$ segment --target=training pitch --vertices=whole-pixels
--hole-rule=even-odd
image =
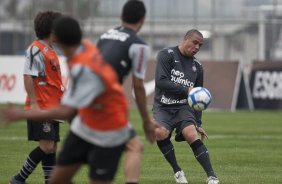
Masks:
[[[209,139],[205,142],[210,154],[214,169],[218,176],[222,184],[282,184],[282,112],[261,111],[253,112],[241,111],[236,113],[226,112],[207,112],[203,114],[203,126],[209,135]],[[0,184],[7,184],[11,176],[17,173],[21,167],[27,155],[36,145],[36,143],[27,141],[26,134],[26,123],[21,122],[4,129],[0,128]],[[138,133],[145,144],[145,148],[142,166],[142,170],[140,184],[174,184],[174,180],[172,170],[161,154],[156,145],[150,145],[144,141],[144,136],[142,131],[140,118],[136,110],[131,110],[131,119]],[[185,172],[190,184],[204,184],[206,179],[204,172],[194,157],[190,148],[185,142],[177,143],[174,142],[177,159],[180,165]],[[40,165],[27,181],[30,184],[36,184],[43,183],[43,175]],[[87,168],[85,167],[74,177],[74,183],[81,184],[88,183],[88,177]],[[114,183],[117,184],[124,184],[124,179],[122,172],[122,161]],[[64,123],[61,127],[61,135],[62,143],[68,129],[68,124]]]

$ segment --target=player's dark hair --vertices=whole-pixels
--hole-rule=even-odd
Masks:
[[[34,28],[36,35],[38,39],[44,39],[49,37],[52,31],[52,25],[55,19],[56,19],[62,16],[62,14],[58,12],[46,11],[44,12],[39,12],[36,16],[34,20]]]
[[[185,35],[185,38],[190,36],[194,34],[196,34],[202,37],[203,39],[203,36],[201,32],[199,30],[195,29],[190,29],[192,30],[188,30]]]
[[[128,0],[123,7],[122,12],[122,20],[127,23],[131,23],[133,24],[137,23],[144,17],[146,13],[146,9],[144,3],[142,1],[136,0]]]
[[[71,17],[67,16],[63,16],[60,18],[55,20],[53,26],[53,30],[58,42],[60,42],[60,43],[68,46],[72,46],[79,45],[81,42],[82,36],[82,32],[79,24],[77,20]]]

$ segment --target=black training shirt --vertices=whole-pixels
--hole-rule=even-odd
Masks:
[[[203,67],[195,57],[187,57],[182,55],[179,50],[178,46],[174,47],[162,49],[158,54],[155,75],[155,87],[154,108],[177,109],[182,108],[188,105],[188,99],[187,101],[189,87],[196,87],[203,86]],[[196,116],[200,119],[201,113],[195,112]]]
[[[134,76],[140,79],[144,79],[147,65],[150,55],[150,50],[148,46],[142,39],[138,37],[134,31],[126,27],[120,27],[111,29],[101,35],[98,41],[97,46],[102,54],[105,60],[114,68],[118,75],[121,83],[123,82],[125,78],[129,73],[131,68]]]

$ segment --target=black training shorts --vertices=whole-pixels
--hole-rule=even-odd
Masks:
[[[75,164],[80,163],[85,163],[89,165],[90,171],[89,175],[91,179],[95,180],[106,181],[112,181],[116,173],[121,155],[125,148],[125,144],[113,147],[101,147],[87,142],[71,132],[69,132],[68,136],[67,136],[61,152],[60,152],[57,163],[58,166],[66,166]]]
[[[194,124],[196,127],[196,119],[195,115],[191,110],[189,107],[182,107],[178,109],[159,108],[159,107],[153,109],[153,114],[154,118],[159,125],[164,127],[170,131],[171,132],[176,129],[176,133],[175,140],[178,141],[185,141],[185,140],[182,134],[182,130],[189,125]]]
[[[47,140],[51,140],[56,142],[60,141],[59,130],[59,126],[60,122],[53,120],[41,121],[37,121],[29,120],[28,118],[27,122],[28,136],[28,140],[32,141]]]

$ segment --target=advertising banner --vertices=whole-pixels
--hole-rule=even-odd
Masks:
[[[243,80],[242,73],[239,62],[233,61],[207,61],[202,63],[204,70],[204,86],[211,92],[213,99],[210,108],[217,109],[235,110],[238,107],[245,107],[249,108],[249,104],[245,90],[246,88],[245,83],[241,81]],[[23,80],[24,56],[0,56],[0,103],[8,103],[6,102],[23,104],[25,102],[26,94],[24,87]],[[148,64],[148,68],[146,72],[146,77],[144,82],[147,98],[147,103],[151,108],[154,101],[154,94],[155,82],[154,75],[156,62],[152,59]],[[132,88],[132,77],[130,74],[124,83],[124,89],[130,106],[136,106]],[[64,57],[60,57],[61,71],[63,81],[66,87],[68,80],[68,71]],[[248,102],[247,104],[241,102]]]
[[[261,62],[255,61],[253,65],[251,73],[250,84],[252,95],[253,100],[255,109],[282,109],[282,62]]]
[[[24,59],[26,59],[22,56],[1,56],[0,59],[0,103],[14,103],[23,104],[25,101],[26,97],[26,93],[24,87],[23,75],[24,65]],[[62,78],[64,85],[66,85],[68,80],[67,73],[67,67],[65,61],[65,60],[62,56],[60,59],[60,64],[61,68]]]

